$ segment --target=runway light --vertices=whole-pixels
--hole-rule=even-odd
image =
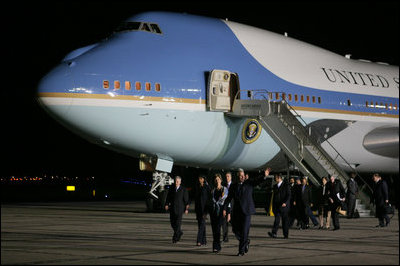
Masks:
[[[75,186],[66,186],[66,190],[69,191],[75,191]]]

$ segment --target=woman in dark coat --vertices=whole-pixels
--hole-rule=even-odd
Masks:
[[[198,222],[197,247],[198,246],[206,245],[207,242],[206,237],[206,218],[208,211],[207,204],[209,200],[210,196],[210,188],[208,184],[205,180],[205,176],[199,176],[198,181],[195,192],[195,206],[196,218]]]

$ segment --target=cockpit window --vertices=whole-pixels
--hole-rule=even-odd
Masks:
[[[153,31],[154,32],[161,34],[162,34],[162,33],[158,25],[156,24],[150,24]]]
[[[151,32],[149,25],[147,23],[143,23],[141,27],[142,32],[143,31],[146,31]]]
[[[139,28],[141,24],[140,22],[125,22],[116,29],[116,32],[127,31],[139,30]]]
[[[141,22],[125,22],[116,29],[115,32],[134,31],[142,31],[151,32],[153,33],[162,34],[162,32],[158,25],[153,23]]]

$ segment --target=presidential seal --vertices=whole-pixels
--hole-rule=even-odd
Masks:
[[[248,119],[244,125],[242,131],[242,139],[244,143],[249,144],[255,142],[259,137],[261,133],[262,129],[261,125],[259,123],[256,119]]]

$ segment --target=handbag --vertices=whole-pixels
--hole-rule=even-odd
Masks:
[[[394,209],[393,207],[390,203],[385,205],[385,210],[386,214],[394,215]]]
[[[341,215],[346,216],[347,214],[347,209],[346,211],[347,207],[346,206],[342,201],[341,205],[336,208],[336,212],[340,214]]]

